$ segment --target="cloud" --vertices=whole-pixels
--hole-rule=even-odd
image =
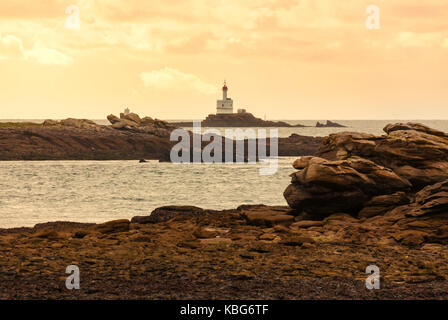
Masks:
[[[195,75],[182,72],[172,68],[166,67],[159,70],[154,70],[150,72],[141,72],[141,78],[145,86],[151,88],[159,90],[190,91],[195,91],[204,94],[216,94],[216,86],[213,85],[202,80]]]
[[[443,42],[442,47],[447,48],[448,48],[448,38],[445,38]]]
[[[69,56],[64,54],[58,50],[42,47],[39,45],[35,45],[33,49],[26,52],[27,57],[31,58],[41,64],[48,65],[65,65],[69,64],[73,62],[73,58]]]
[[[404,47],[432,47],[441,45],[442,41],[442,35],[438,33],[422,33],[404,32],[400,32],[397,39],[398,43]]]
[[[6,35],[2,37],[0,34],[0,59],[24,59],[25,57],[25,53],[21,39],[16,37],[12,35]]]
[[[13,35],[0,36],[0,60],[15,59],[22,60],[32,60],[40,64],[49,65],[65,65],[73,62],[72,57],[68,56],[57,50],[49,48],[43,47],[37,43],[31,50],[25,50],[21,39]]]

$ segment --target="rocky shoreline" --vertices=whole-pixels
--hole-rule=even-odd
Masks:
[[[16,123],[0,124],[0,161],[11,160],[138,160],[142,159],[166,161],[170,161],[170,154],[172,147],[178,142],[170,141],[170,134],[176,127],[164,121],[147,117],[142,118],[132,113],[128,115],[121,114],[119,118],[113,115],[107,116],[112,125],[99,125],[89,120],[69,118],[61,121],[47,120],[42,124],[26,123]],[[312,155],[317,151],[321,143],[322,139],[318,137],[310,137],[293,134],[289,138],[278,138],[278,156],[291,156]]]
[[[223,114],[211,114],[207,116],[204,120],[200,122],[202,127],[280,127],[294,128],[295,127],[300,128],[307,127],[306,125],[298,124],[293,125],[284,121],[275,121],[265,120],[256,117],[252,114],[247,112],[241,112],[243,113]],[[315,127],[344,127],[346,126],[327,120],[326,125],[319,122],[316,123]],[[170,122],[170,124],[180,127],[193,127],[193,121],[185,121],[183,122]]]
[[[112,221],[99,225],[58,222],[37,225],[33,228],[24,228],[0,230],[0,281],[0,299],[7,299],[400,299],[448,299],[448,267],[445,262],[448,256],[447,246],[438,242],[425,242],[417,245],[405,236],[387,241],[378,241],[373,230],[382,229],[380,225],[358,221],[349,215],[335,214],[321,221],[297,220],[289,207],[241,206],[237,209],[220,211],[206,210],[194,207],[163,207],[155,210],[151,217]],[[365,286],[365,267],[374,264],[381,269],[381,290],[367,290]],[[81,290],[70,290],[65,289],[65,267],[76,264],[80,269]],[[403,233],[420,228],[415,220],[409,219],[407,224],[401,224]]]
[[[235,209],[218,211],[195,207],[169,206],[156,209],[149,215],[97,224],[59,222],[40,224],[32,228],[0,229],[0,298],[5,299],[306,299],[448,299],[448,285],[448,135],[419,124],[388,124],[382,137],[347,132],[331,135],[325,139],[316,157],[301,157],[292,164],[297,171],[291,174],[292,179],[284,194],[289,206],[242,205]],[[81,273],[81,289],[70,291],[65,288],[65,267],[73,264],[79,266]],[[381,289],[368,290],[365,286],[366,268],[373,265],[380,269]]]

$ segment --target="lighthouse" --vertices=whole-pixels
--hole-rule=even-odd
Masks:
[[[233,112],[233,100],[227,97],[228,88],[225,80],[224,83],[222,90],[223,92],[223,96],[222,100],[217,100],[217,113],[215,114],[232,114]]]

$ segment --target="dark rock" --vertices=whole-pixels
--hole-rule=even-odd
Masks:
[[[308,159],[303,163],[295,163],[296,167],[306,167],[291,175],[292,182],[285,191],[284,195],[290,207],[298,211],[304,211],[315,216],[324,217],[336,212],[345,212],[355,214],[359,212],[368,200],[377,195],[388,194],[401,190],[406,190],[411,187],[410,183],[396,174],[390,169],[380,166],[369,160],[355,157],[339,161],[331,161],[320,159]]]
[[[323,124],[318,121],[316,124],[316,127],[347,127],[345,126],[335,122],[333,122],[329,120],[327,120],[326,124]]]
[[[118,220],[111,221],[95,226],[94,229],[104,234],[109,234],[114,233],[125,232],[129,231],[129,227],[130,223],[129,220],[125,219],[122,219]]]
[[[0,127],[0,160],[122,160],[157,159],[161,161],[170,161],[170,153],[173,146],[177,143],[170,140],[170,134],[176,127],[162,120],[145,117],[138,123],[138,115],[127,116],[123,114],[121,119],[111,114],[107,117],[111,124],[110,126],[98,125],[90,120],[69,118],[60,122],[49,120],[45,121],[43,125],[31,123],[9,123]],[[310,137],[293,134],[289,138],[278,138],[278,156],[297,156],[314,154],[318,149],[322,141],[321,137]],[[268,157],[270,153],[270,138],[265,141],[256,141],[256,143],[265,144]],[[243,158],[247,160],[247,138]],[[236,157],[236,146],[233,142],[233,153]],[[223,139],[223,155],[225,150],[225,143]],[[208,142],[203,141],[202,147],[206,146]]]
[[[445,213],[448,214],[448,180],[426,187],[416,194],[415,208],[407,213],[407,216],[413,216],[415,217],[433,214]]]
[[[201,127],[306,127],[300,124],[296,125],[292,125],[288,123],[281,121],[268,121],[257,118],[250,113],[244,112],[245,113],[221,114],[211,114],[206,117],[206,119],[201,122]],[[171,123],[177,126],[190,127],[192,126],[192,122],[177,122],[175,123]]]
[[[80,239],[81,239],[87,236],[90,232],[87,230],[80,230],[76,231],[73,235],[73,238]]]
[[[24,127],[19,124],[14,126],[0,128],[0,160],[138,160],[144,158],[148,159],[169,160],[171,148],[175,144],[169,140],[169,135],[159,131],[155,134],[114,129],[110,126],[97,125],[82,120],[78,122],[70,120],[57,125],[36,126]]]
[[[268,227],[272,227],[276,225],[289,225],[294,222],[294,215],[292,215],[293,211],[289,208],[285,206],[276,206],[254,205],[242,205],[237,208],[237,210],[241,211],[241,216],[246,220],[248,224],[252,225]]]
[[[131,219],[131,223],[147,224],[164,222],[170,220],[174,218],[179,219],[184,219],[198,216],[204,214],[204,210],[200,208],[192,206],[165,206],[156,209],[152,212],[150,216],[136,216]]]
[[[392,194],[378,196],[374,197],[366,203],[364,208],[359,212],[358,217],[370,217],[383,214],[398,206],[407,204],[411,203],[405,192],[400,191]]]
[[[309,243],[314,243],[314,241],[312,238],[300,236],[292,235],[293,236],[289,236],[283,239],[280,243],[281,244],[288,246],[301,246],[302,244]]]
[[[273,212],[247,212],[243,213],[243,217],[246,219],[248,224],[259,226],[271,227],[277,225],[291,225],[294,221],[294,216],[280,213],[275,211]]]
[[[50,229],[42,229],[44,230],[40,230],[33,234],[32,237],[45,239],[52,240],[58,240],[63,238],[62,235],[58,232],[54,230]]]

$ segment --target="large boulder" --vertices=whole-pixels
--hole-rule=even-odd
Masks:
[[[108,121],[113,125],[114,124],[120,121],[120,120],[121,119],[116,116],[112,114],[111,114],[107,116]]]
[[[437,183],[448,179],[448,134],[417,123],[389,124],[383,130],[388,134],[380,137],[369,134],[346,132],[331,135],[323,139],[323,145],[317,153],[318,157],[301,157],[294,162],[293,167],[299,170],[291,175],[292,181],[285,191],[284,195],[290,207],[309,216],[322,218],[336,212],[344,212],[366,218],[385,214],[396,207],[405,205],[412,201],[414,197],[423,197],[417,192],[426,186],[433,185],[428,189],[424,189],[426,193],[442,188]],[[432,198],[418,208],[414,208],[415,214],[420,214],[426,210],[434,211],[439,208],[445,208],[445,191],[436,192],[438,198],[433,201]]]
[[[112,114],[107,117],[107,118],[112,125],[112,129],[131,131],[137,133],[144,133],[161,137],[169,137],[172,130],[176,128],[176,127],[163,120],[153,119],[150,117],[145,117],[141,119],[137,114],[133,113],[125,114],[120,112],[120,118]]]
[[[112,124],[112,128],[117,129],[125,129],[130,130],[134,129],[138,127],[138,124],[132,121],[125,119],[119,119],[119,121]]]
[[[139,124],[141,123],[141,119],[138,114],[134,113],[127,113],[129,114],[120,113],[120,118],[123,119],[131,121],[136,123]]]
[[[150,117],[147,116],[141,119],[141,124],[144,125],[150,125],[154,124],[154,119],[153,119]]]
[[[333,134],[323,140],[323,145],[315,155],[330,160],[342,160],[350,157],[357,156],[371,160],[378,164],[389,168],[402,177],[408,179],[416,191],[427,185],[433,184],[448,178],[448,135],[442,132],[417,123],[410,122],[405,124],[400,123],[387,125],[384,129],[387,135],[379,137],[369,134],[346,132]]]
[[[285,191],[284,195],[290,207],[300,212],[305,212],[314,216],[324,217],[336,212],[345,212],[355,214],[361,210],[365,203],[375,196],[408,189],[412,186],[407,180],[400,177],[391,170],[378,165],[371,161],[357,157],[338,161],[331,161],[320,158],[312,158],[302,163],[294,162],[297,169],[307,164],[306,167],[291,175],[292,182]]]

